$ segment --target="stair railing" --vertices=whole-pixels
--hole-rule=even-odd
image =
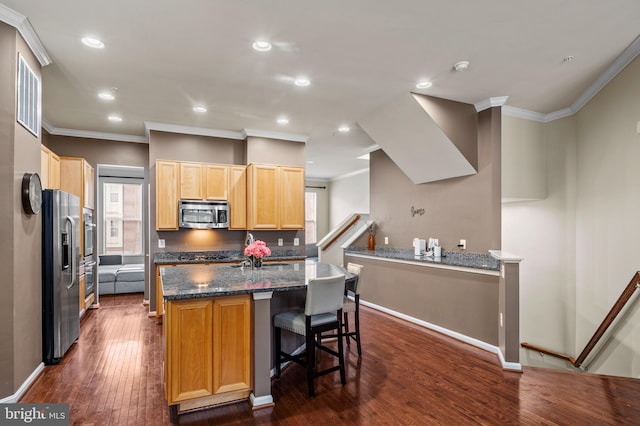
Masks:
[[[553,356],[567,361],[576,367],[580,367],[598,343],[605,333],[621,312],[634,293],[640,286],[640,271],[637,271],[634,275],[629,283],[625,288],[620,296],[602,322],[583,350],[576,359],[569,356],[530,344],[525,342],[521,343],[522,347]]]

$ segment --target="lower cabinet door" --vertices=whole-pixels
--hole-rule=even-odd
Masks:
[[[252,389],[252,300],[250,295],[238,295],[213,298],[174,300],[165,302],[165,314],[163,323],[165,364],[165,392],[169,406],[195,399],[229,393],[235,396]]]
[[[251,377],[251,299],[249,295],[242,295],[218,298],[214,299],[214,394],[248,389],[252,388]]]
[[[213,299],[193,299],[172,301],[166,305],[167,337],[166,343],[168,370],[167,384],[168,390],[168,401],[169,405],[186,400],[213,395]]]

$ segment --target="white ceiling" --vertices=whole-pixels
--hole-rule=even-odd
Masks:
[[[571,107],[617,60],[640,34],[640,0],[546,0],[524,1],[494,0],[327,0],[315,2],[296,0],[122,0],[100,1],[76,0],[1,0],[4,5],[27,17],[53,63],[43,68],[43,115],[49,129],[57,133],[92,132],[145,137],[145,122],[238,132],[245,128],[307,136],[307,177],[331,178],[368,167],[367,161],[355,159],[375,143],[355,124],[378,107],[409,91],[475,104],[494,97],[509,96],[506,105],[545,116]],[[107,47],[96,51],[81,44],[80,38],[89,35],[102,39]],[[255,52],[250,45],[258,38],[268,39],[275,47],[268,53]],[[98,91],[117,87],[117,99],[109,103],[96,98]],[[291,80],[302,74],[312,80],[309,87],[296,87]],[[471,61],[468,71],[453,72],[453,64],[461,60]],[[414,86],[419,79],[431,79],[432,88],[418,91]],[[191,110],[194,103],[206,104],[209,112],[198,115]],[[116,112],[123,117],[122,123],[110,123],[106,116]],[[291,120],[288,126],[278,125],[274,120],[284,114]],[[347,134],[337,133],[337,127],[346,122],[353,130]],[[562,58],[572,55],[574,60],[564,63]]]

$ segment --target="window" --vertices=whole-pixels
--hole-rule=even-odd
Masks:
[[[306,244],[312,244],[317,242],[317,201],[315,192],[305,192],[305,240]]]
[[[103,182],[103,191],[104,210],[103,219],[103,233],[101,254],[139,255],[143,254],[142,203],[142,183],[125,183]]]

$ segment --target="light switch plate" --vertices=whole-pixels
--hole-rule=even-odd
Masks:
[[[389,239],[386,235],[384,238],[384,244],[387,245],[389,244]]]
[[[278,246],[283,246],[283,240],[282,238],[278,238]]]
[[[299,238],[294,238],[293,243],[294,246],[299,246]]]
[[[158,248],[165,248],[165,240],[163,239],[159,239],[158,242]]]

